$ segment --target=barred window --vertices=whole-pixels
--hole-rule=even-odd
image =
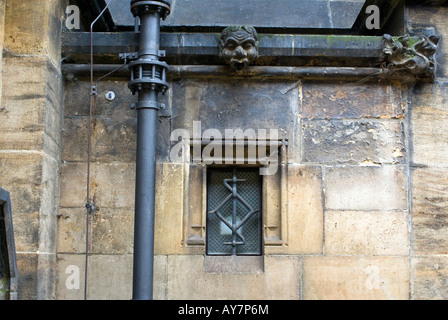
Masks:
[[[207,237],[206,246],[208,255],[262,255],[262,181],[258,168],[229,167],[231,168],[209,168],[207,180]]]

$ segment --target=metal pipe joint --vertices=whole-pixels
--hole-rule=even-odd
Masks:
[[[165,93],[169,87],[166,79],[166,75],[169,69],[168,65],[164,62],[159,61],[159,58],[164,57],[165,53],[160,50],[160,19],[164,19],[169,15],[171,8],[171,0],[146,1],[138,0],[131,0],[131,11],[135,17],[139,17],[141,22],[140,37],[140,47],[137,60],[130,63],[129,67],[131,71],[131,80],[128,85],[133,94],[142,90],[152,90],[158,92]]]

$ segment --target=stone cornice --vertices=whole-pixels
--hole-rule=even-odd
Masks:
[[[259,34],[259,41],[260,56],[253,66],[252,71],[245,72],[250,76],[258,66],[266,71],[268,67],[275,67],[275,75],[280,76],[279,72],[283,66],[286,73],[293,71],[297,75],[303,74],[303,70],[307,68],[317,68],[331,70],[338,74],[337,69],[351,69],[351,74],[355,74],[357,69],[361,74],[365,68],[377,70],[376,74],[383,78],[402,79],[409,81],[431,80],[434,76],[436,67],[435,56],[438,40],[437,36],[409,36],[393,37],[389,35],[379,36],[316,35]],[[161,33],[161,48],[164,52],[166,61],[172,66],[190,66],[194,69],[194,65],[201,65],[203,71],[205,66],[220,66],[224,64],[219,55],[219,44],[220,34],[214,33]],[[119,33],[94,33],[93,40],[94,46],[95,62],[99,64],[115,64],[120,63],[118,57],[120,53],[129,53],[138,51],[138,34],[131,32]],[[78,64],[88,63],[90,51],[90,34],[80,32],[64,33],[62,52],[65,63]]]

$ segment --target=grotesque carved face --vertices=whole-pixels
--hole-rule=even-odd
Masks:
[[[258,58],[259,54],[258,50],[259,48],[258,36],[256,31],[253,27],[241,26],[232,26],[227,28],[222,32],[220,44],[220,56],[234,69],[238,71],[242,70],[252,63]]]

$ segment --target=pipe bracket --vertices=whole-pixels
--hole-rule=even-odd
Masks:
[[[153,109],[160,110],[165,109],[165,104],[153,101],[148,102],[146,101],[136,102],[135,108],[136,110],[145,109]]]

